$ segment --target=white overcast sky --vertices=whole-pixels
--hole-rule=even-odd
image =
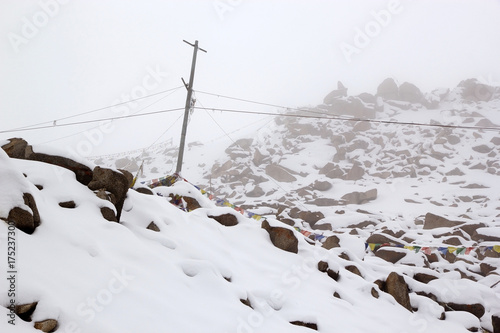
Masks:
[[[0,0],[0,131],[59,119],[123,101],[132,91],[138,95],[145,81],[148,95],[182,85],[181,77],[188,81],[193,48],[181,41],[198,42],[208,53],[199,52],[194,86],[196,90],[292,107],[319,104],[340,80],[349,88],[349,93],[375,92],[378,84],[387,77],[414,83],[426,92],[439,87],[454,87],[463,79],[473,77],[500,82],[500,0],[416,0],[410,1],[346,0],[65,0]],[[176,145],[181,121],[174,122],[183,112],[118,121],[92,147],[91,155],[147,146],[157,139],[170,125],[175,124],[160,140],[173,137]],[[0,134],[0,138],[25,137],[33,143],[44,143],[75,148],[83,140],[90,140],[81,133],[93,125]],[[225,134],[206,112],[196,112],[188,132],[188,140],[208,141]],[[226,132],[263,118],[214,112],[209,113]],[[198,94],[198,102],[207,107],[221,107],[268,111],[277,110]],[[183,88],[141,112],[183,107],[186,92]],[[109,117],[126,114],[122,110],[106,110],[66,120],[66,122]],[[125,112],[133,113],[160,99],[164,94],[145,100]],[[357,51],[347,59],[341,47]],[[360,31],[372,36],[360,37]],[[157,71],[156,81],[150,71]]]

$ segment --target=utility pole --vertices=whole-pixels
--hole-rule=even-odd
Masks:
[[[197,53],[198,49],[206,53],[208,52],[203,49],[198,47],[198,40],[195,41],[195,44],[191,44],[185,40],[182,40],[186,43],[194,47],[192,62],[190,78],[187,86],[184,81],[183,82],[187,89],[187,96],[186,100],[184,117],[179,148],[178,158],[176,172],[178,174],[181,172],[183,160],[184,151],[188,120],[189,116],[189,112],[191,108],[192,98],[192,92],[196,62]]]

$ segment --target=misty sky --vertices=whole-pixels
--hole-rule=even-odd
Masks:
[[[419,0],[409,1],[341,0],[108,0],[104,1],[92,0],[0,0],[0,131],[56,120],[138,97],[182,86],[181,77],[188,81],[193,48],[181,41],[198,42],[208,53],[199,52],[194,85],[195,90],[292,107],[320,104],[340,79],[349,89],[349,93],[375,92],[378,84],[386,77],[412,82],[426,92],[439,87],[454,87],[463,79],[476,77],[497,85],[500,80],[500,0]],[[172,137],[177,145],[182,110],[171,113],[112,122],[112,129],[103,132],[102,140],[96,136],[89,155],[145,147],[157,140]],[[209,141],[224,135],[219,125],[228,132],[252,123],[264,127],[270,117],[237,115],[217,112],[195,111],[188,133],[188,140]],[[186,90],[182,87],[169,95],[161,94],[121,108],[110,109],[58,122],[62,123],[184,107]],[[33,143],[42,143],[75,148],[83,140],[90,141],[82,132],[99,124],[92,124],[27,132],[1,133],[0,138],[25,137]],[[197,105],[272,112],[277,109],[228,100],[198,93]],[[170,131],[159,137],[171,125]]]

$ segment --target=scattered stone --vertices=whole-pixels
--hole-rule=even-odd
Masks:
[[[324,214],[318,211],[319,212],[305,211],[300,211],[298,214],[298,218],[299,218],[308,223],[312,226],[313,225],[320,220],[324,218]]]
[[[447,303],[445,309],[447,310],[450,308],[455,311],[465,311],[470,313],[480,319],[485,313],[485,309],[483,305],[478,303],[472,304],[463,304],[451,303]]]
[[[215,220],[221,224],[228,227],[230,226],[234,226],[238,224],[238,221],[236,216],[232,214],[228,213],[226,214],[225,214],[217,216],[210,216],[210,215],[207,217],[211,218]]]
[[[413,312],[410,301],[408,290],[408,286],[405,281],[403,277],[392,271],[387,278],[385,284],[385,291],[394,297],[397,302],[411,312]]]
[[[362,179],[365,173],[364,169],[360,166],[358,164],[354,164],[345,177],[345,180],[351,180],[353,181]],[[330,172],[325,176],[329,177]]]
[[[465,175],[457,166],[456,168],[450,171],[445,174],[447,176],[461,176]]]
[[[296,326],[300,326],[312,329],[317,331],[318,329],[318,328],[317,324],[313,323],[305,323],[301,321],[293,321],[289,323]]]
[[[313,185],[312,184],[313,189],[320,191],[327,191],[331,189],[332,188],[332,184],[330,182],[326,181],[321,181],[317,180],[319,181],[315,181]]]
[[[294,253],[298,253],[298,241],[294,234],[292,230],[280,227],[272,227],[265,219],[261,226],[264,229],[269,233],[271,241],[276,247],[286,251]]]
[[[339,243],[340,241],[338,237],[334,235],[327,237],[325,241],[323,242],[322,247],[328,250],[331,250],[329,249],[340,247]]]
[[[76,204],[72,199],[71,201],[61,202],[59,204],[60,207],[65,208],[71,209],[76,208]]]
[[[373,297],[378,299],[379,298],[379,294],[377,290],[376,289],[372,287],[371,292],[371,294]]]
[[[289,173],[289,172],[282,167],[278,165],[272,164],[270,164],[266,166],[265,171],[267,175],[273,178],[277,181],[282,182],[292,182],[297,180],[297,178]]]
[[[423,229],[432,229],[446,227],[446,228],[450,228],[464,224],[464,222],[455,221],[451,221],[443,217],[438,216],[431,213],[427,213],[425,217]]]
[[[246,299],[240,299],[241,303],[242,303],[247,306],[253,309],[253,307],[249,299],[248,298]]]
[[[398,251],[394,249],[390,249],[386,247],[382,247],[375,252],[375,256],[376,256],[386,261],[393,263],[395,263],[406,256],[406,253],[403,251]]]
[[[422,101],[424,97],[420,89],[413,84],[412,83],[404,82],[399,88],[399,99],[405,101],[412,103],[417,103],[422,102]]]
[[[160,230],[158,226],[152,221],[147,227],[148,230],[153,230],[151,231],[159,232]]]
[[[473,147],[472,148],[473,150],[477,152],[486,154],[491,152],[491,150],[493,149],[486,145],[481,145]]]
[[[497,313],[492,315],[492,319],[493,333],[500,333],[500,313]]]
[[[128,181],[128,187],[131,188],[133,184],[133,181],[134,177],[131,172],[128,171],[123,169],[119,169],[120,172],[125,176]]]
[[[371,235],[366,239],[366,243],[376,244],[393,243],[399,245],[403,245],[401,241],[392,237],[388,237],[385,235],[379,233],[375,233]]]
[[[265,193],[263,189],[258,185],[256,185],[253,190],[250,191],[246,193],[246,196],[249,197],[260,197],[265,195]]]
[[[33,197],[30,193],[24,193],[23,196],[24,203],[30,208],[32,212],[27,211],[19,207],[15,207],[10,210],[7,219],[10,222],[14,222],[15,227],[24,232],[28,234],[32,234],[35,230],[41,223],[39,214],[36,203]]]
[[[43,332],[54,332],[58,324],[57,320],[53,319],[49,319],[41,321],[37,322],[36,321],[34,325],[35,329],[41,330]]]
[[[331,269],[329,267],[328,263],[324,261],[320,261],[319,263],[318,261],[318,270],[324,273],[328,273],[326,274],[331,278],[336,281],[338,281],[339,275],[339,273],[334,271]]]
[[[24,321],[30,322],[31,321],[31,317],[37,306],[38,302],[35,302],[26,304],[18,305],[17,305],[15,309],[15,313]]]
[[[415,280],[426,284],[431,281],[439,278],[436,276],[424,273],[417,273],[413,275],[414,280]]]
[[[349,265],[345,267],[346,270],[361,277],[363,277],[357,266],[353,265]]]
[[[371,190],[364,192],[355,192],[349,193],[343,196],[341,200],[344,200],[346,204],[362,204],[376,199],[377,197],[377,189],[371,189]]]
[[[377,91],[377,96],[379,96],[385,99],[393,100],[397,100],[399,96],[399,90],[398,86],[395,81],[391,78],[387,78],[378,86]]]
[[[104,168],[97,166],[94,170],[92,180],[88,185],[89,189],[94,190],[98,190],[103,189],[110,192],[115,196],[116,200],[116,204],[114,204],[116,209],[116,218],[118,222],[120,219],[121,213],[128,189],[129,189],[129,182],[125,175],[110,169]]]
[[[103,217],[105,219],[111,222],[118,222],[118,220],[115,214],[114,210],[108,207],[101,207],[100,210]]]
[[[143,194],[150,195],[154,195],[153,191],[150,189],[146,187],[139,187],[134,189],[136,190],[136,191]]]

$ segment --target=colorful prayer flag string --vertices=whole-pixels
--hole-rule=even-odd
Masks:
[[[411,251],[415,251],[415,253],[421,252],[425,254],[430,255],[432,252],[437,251],[443,255],[443,256],[449,253],[457,255],[468,255],[474,250],[479,250],[482,255],[487,251],[493,251],[500,254],[500,245],[486,246],[459,247],[454,246],[442,247],[423,247],[415,245],[404,245],[393,243],[365,243],[365,250],[370,249],[373,253],[377,250],[382,247],[394,247],[403,248]]]

